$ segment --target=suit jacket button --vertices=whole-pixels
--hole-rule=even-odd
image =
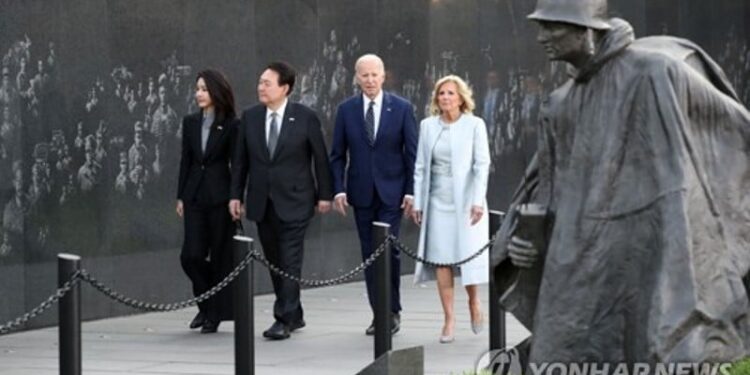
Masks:
[[[205,165],[201,165],[201,169],[204,170],[205,169]]]

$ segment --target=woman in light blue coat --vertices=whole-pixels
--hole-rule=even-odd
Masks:
[[[460,77],[452,75],[442,78],[436,83],[430,107],[432,115],[421,122],[414,180],[414,211],[411,218],[420,226],[418,254],[433,262],[442,263],[454,263],[467,258],[487,243],[489,232],[486,198],[490,161],[486,127],[482,119],[473,115],[474,104],[471,91]],[[454,292],[454,276],[459,275],[468,294],[472,331],[479,334],[484,324],[477,285],[488,282],[488,255],[485,251],[478,257],[459,267],[432,267],[417,263],[415,275],[415,283],[436,279],[439,294],[444,313],[444,323],[440,339],[441,344],[454,341],[455,316],[453,308]]]

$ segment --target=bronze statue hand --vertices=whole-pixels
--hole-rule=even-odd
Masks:
[[[533,246],[532,242],[513,236],[510,243],[508,245],[509,255],[513,264],[520,268],[531,268],[538,258],[539,251]]]

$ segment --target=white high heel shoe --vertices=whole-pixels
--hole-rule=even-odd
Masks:
[[[455,339],[454,335],[441,335],[439,339],[439,341],[441,344],[445,344],[453,342]]]
[[[480,309],[479,314],[479,319],[475,322],[472,318],[471,321],[471,329],[474,334],[478,334],[482,332],[484,325],[484,316]]]
[[[476,322],[472,321],[471,324],[471,329],[474,334],[478,334],[482,332],[484,325],[483,316],[480,316],[480,319]]]
[[[439,336],[439,341],[441,344],[445,344],[453,342],[455,339],[454,335],[455,334],[451,333],[446,335],[445,334],[441,334],[440,338]],[[443,332],[445,332],[445,329],[443,329]],[[455,321],[454,323],[454,328],[455,326]]]

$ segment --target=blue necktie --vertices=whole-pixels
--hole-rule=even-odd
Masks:
[[[366,113],[365,120],[365,125],[369,142],[371,146],[374,145],[374,126],[375,128],[374,112],[373,108],[376,102],[372,101],[369,103],[369,107]]]

